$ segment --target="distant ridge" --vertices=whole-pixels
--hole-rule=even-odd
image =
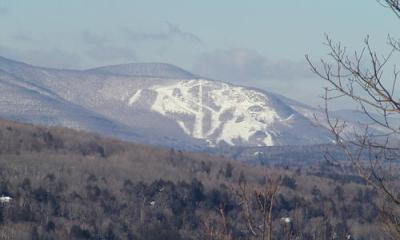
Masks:
[[[107,66],[96,68],[88,69],[87,72],[102,73],[123,75],[127,76],[142,77],[168,78],[181,79],[195,79],[199,77],[174,65],[165,63],[132,63],[130,64],[124,64]]]

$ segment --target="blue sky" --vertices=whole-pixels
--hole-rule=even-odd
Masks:
[[[315,105],[319,102],[318,97],[322,92],[322,87],[325,83],[311,75],[304,61],[304,55],[309,54],[316,60],[326,55],[327,51],[323,44],[325,33],[344,43],[352,49],[360,48],[363,38],[369,33],[376,50],[388,50],[385,44],[388,33],[396,34],[400,22],[388,10],[383,8],[374,0],[291,0],[283,1],[261,0],[244,1],[234,0],[204,0],[200,1],[188,0],[67,0],[0,0],[0,55],[38,65],[63,68],[88,68],[103,65],[133,62],[165,62],[175,64],[190,71],[214,78],[239,84],[259,87],[275,92]]]

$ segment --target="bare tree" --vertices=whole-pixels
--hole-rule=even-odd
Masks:
[[[323,97],[325,104],[325,115],[327,124],[334,138],[336,144],[341,147],[354,165],[360,176],[364,178],[367,183],[379,191],[384,200],[382,211],[383,221],[393,239],[400,239],[400,199],[399,178],[400,156],[400,90],[397,84],[399,73],[394,59],[400,52],[400,41],[388,35],[389,51],[385,54],[378,53],[372,48],[368,35],[364,41],[363,49],[351,53],[340,43],[335,43],[330,37],[326,36],[326,45],[330,52],[327,59],[322,59],[320,64],[313,63],[307,55],[306,58],[313,72],[328,83],[329,87],[325,88],[325,93]],[[347,122],[338,120],[331,112],[329,103],[337,99],[349,99],[355,108],[362,112],[369,120],[361,130],[353,128]],[[388,8],[400,19],[400,0],[377,0],[381,5]]]
[[[379,3],[383,6],[389,8],[400,18],[400,1],[398,0],[378,0]]]
[[[251,236],[255,239],[272,240],[273,234],[273,218],[272,213],[276,199],[281,187],[282,183],[282,179],[279,175],[276,179],[271,177],[267,178],[267,183],[260,189],[250,189],[245,181],[239,181],[239,190],[237,191],[237,195],[243,210],[243,216],[246,223],[247,228]]]

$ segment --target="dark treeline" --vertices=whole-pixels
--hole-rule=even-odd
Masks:
[[[351,167],[339,167],[325,162],[304,168],[248,166],[222,158],[195,153],[187,153],[171,149],[162,149],[103,138],[94,135],[61,128],[47,128],[1,121],[0,126],[0,195],[13,197],[11,201],[0,205],[0,239],[146,239],[150,240],[181,239],[371,239],[389,239],[380,218],[380,200],[377,192],[366,186],[363,180],[355,175]]]

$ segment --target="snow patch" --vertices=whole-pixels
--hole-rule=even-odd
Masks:
[[[11,202],[12,198],[8,196],[4,196],[4,195],[0,197],[0,203],[7,203]]]
[[[130,98],[128,103],[130,106],[134,104],[134,103],[138,101],[141,96],[142,91],[140,88],[139,90],[135,92],[135,94],[131,97]]]

